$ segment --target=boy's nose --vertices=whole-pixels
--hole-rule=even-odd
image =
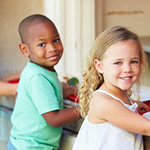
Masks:
[[[51,51],[55,51],[56,50],[56,46],[54,44],[50,44],[49,43],[48,48],[49,53]]]

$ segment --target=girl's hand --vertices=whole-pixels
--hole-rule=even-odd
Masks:
[[[148,105],[140,101],[136,101],[136,102],[138,105],[137,111],[140,112],[146,112],[150,111],[150,109]]]

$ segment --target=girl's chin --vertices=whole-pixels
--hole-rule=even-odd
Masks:
[[[126,91],[128,91],[132,86],[128,87],[122,87],[121,90]]]

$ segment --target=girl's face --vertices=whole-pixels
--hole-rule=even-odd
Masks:
[[[55,26],[50,22],[42,22],[40,23],[30,27],[29,30],[29,37],[26,47],[28,51],[28,56],[30,59],[30,61],[41,66],[42,67],[47,69],[51,71],[54,71],[54,67],[59,61],[61,57],[63,52],[63,48],[59,35]]]
[[[125,91],[129,89],[130,89],[133,84],[138,78],[140,74],[140,62],[139,49],[135,41],[131,40],[127,40],[125,41],[121,41],[114,44],[109,47],[105,53],[104,59],[101,61],[95,60],[95,66],[98,71],[99,72],[103,74],[104,79],[104,83],[107,88],[111,89],[113,88],[118,89],[118,88]]]

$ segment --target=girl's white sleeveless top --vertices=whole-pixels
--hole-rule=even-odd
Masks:
[[[86,116],[78,134],[74,145],[73,148],[73,150],[143,150],[143,142],[142,135],[137,134],[129,132],[118,127],[117,127],[109,122],[107,122],[99,124],[94,124],[89,122],[88,120],[88,116]],[[103,90],[97,90],[93,93],[100,92],[104,93],[110,96],[124,104],[124,106],[131,110],[131,111],[135,112],[138,105],[135,103],[133,104],[130,99],[130,101],[132,105],[128,105],[126,104],[118,98],[111,94]]]

